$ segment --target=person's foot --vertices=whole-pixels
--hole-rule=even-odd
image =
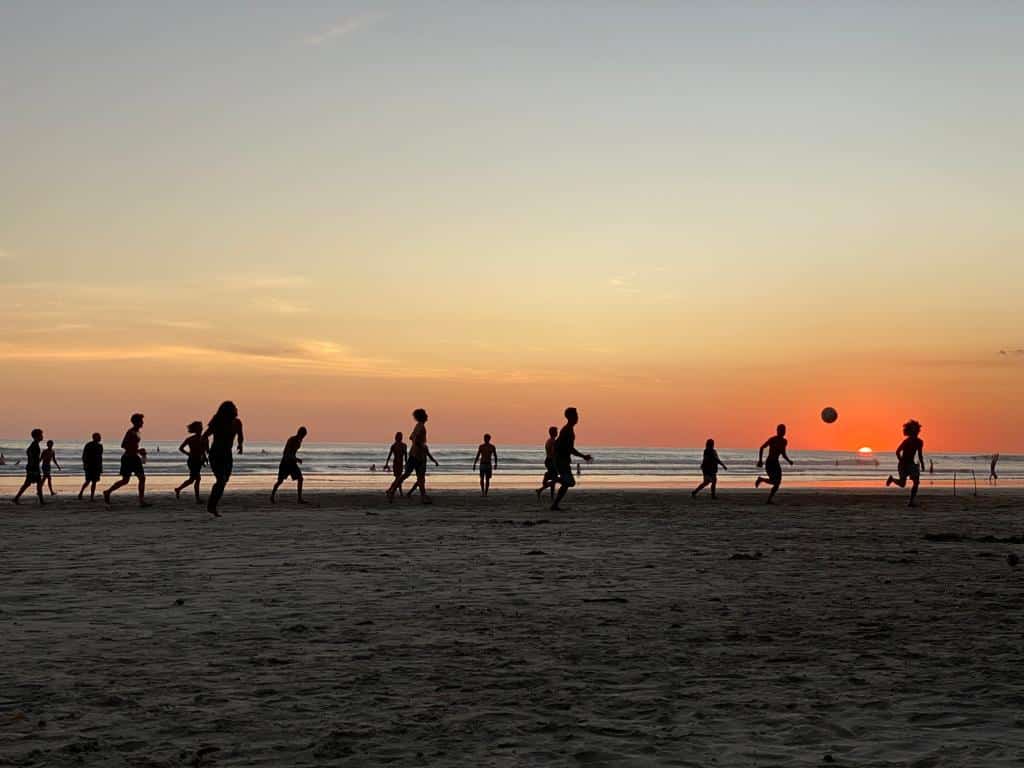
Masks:
[[[772,499],[770,498],[764,502],[768,505],[773,505],[774,503]]]
[[[20,500],[18,497],[14,497],[12,500],[13,504],[18,505],[20,505]]]
[[[692,491],[691,492],[691,497],[695,499],[697,496],[698,491],[694,490]]]
[[[272,492],[270,496],[270,503],[275,504],[276,502],[276,491],[272,491]]]
[[[759,476],[755,481],[755,489],[759,488],[762,482],[762,480]]]
[[[202,501],[199,496],[196,496],[195,500],[195,504],[199,505],[202,504]]]
[[[895,481],[892,475],[889,475],[886,481],[886,487],[890,487]]]
[[[564,511],[562,507],[557,504],[553,504],[550,508],[551,511]]]
[[[307,500],[299,498],[298,501],[299,504],[309,504],[312,503]]]
[[[908,503],[908,507],[910,508],[914,508],[918,506],[916,502],[915,501],[911,501]]]
[[[176,499],[176,500],[180,500],[180,495],[181,491],[180,488],[175,488],[174,491]]]
[[[83,500],[83,493],[80,492],[78,495],[78,500]]]
[[[389,490],[385,492],[389,502],[393,502],[395,493],[394,491],[389,489]]]
[[[138,506],[141,508],[149,508],[153,506],[153,504],[149,502],[141,501],[140,501]]]
[[[215,509],[209,509],[208,507],[208,511],[212,516],[220,518],[221,517],[220,513]]]
[[[106,505],[110,505],[111,501],[111,494],[109,490],[107,490],[102,493],[104,502]]]
[[[717,500],[717,495],[714,493],[711,494],[711,499],[713,500]]]

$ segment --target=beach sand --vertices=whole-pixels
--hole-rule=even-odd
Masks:
[[[680,491],[573,491],[564,513],[553,513],[524,492],[439,493],[433,506],[384,501],[378,494],[310,493],[320,507],[300,509],[288,487],[276,508],[261,494],[228,491],[221,520],[161,494],[156,508],[139,511],[126,488],[113,510],[63,499],[41,511],[32,500],[0,510],[0,765],[37,766],[575,765],[980,766],[1019,765],[1024,758],[1024,567],[1012,567],[1007,555],[1024,555],[1021,492],[985,492],[978,498],[924,491],[921,509],[907,510],[905,493],[781,491],[776,507],[763,506],[764,494],[729,492],[716,502]]]

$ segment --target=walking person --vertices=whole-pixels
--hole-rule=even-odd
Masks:
[[[51,465],[56,466],[58,470],[63,471],[56,457],[53,440],[48,440],[46,444],[46,448],[42,451],[41,456],[42,477],[44,483],[47,487],[51,496],[57,495],[53,488],[51,472]]]
[[[131,426],[126,432],[121,444],[123,452],[120,463],[120,479],[102,494],[105,502],[108,506],[111,502],[111,496],[114,491],[129,483],[133,475],[138,478],[138,488],[139,506],[144,508],[152,506],[145,501],[145,491],[146,481],[144,467],[146,452],[141,446],[141,440],[140,431],[144,424],[144,414],[136,413],[130,417]]]
[[[550,488],[550,495],[553,502],[555,494],[555,486],[557,483],[558,474],[555,462],[555,446],[558,433],[558,428],[554,426],[550,426],[548,432],[549,436],[545,443],[545,461],[544,459],[545,472],[542,479],[542,485],[536,491],[538,501],[545,490]]]
[[[203,435],[203,424],[199,421],[193,421],[186,428],[189,434],[179,446],[178,451],[187,457],[188,479],[174,489],[176,499],[180,499],[181,492],[190,485],[194,486],[195,503],[200,504],[200,485],[202,468],[206,464],[209,447],[208,439]]]
[[[32,441],[26,450],[26,459],[25,479],[21,487],[12,500],[14,504],[19,504],[21,497],[30,486],[35,485],[39,504],[44,505],[42,474],[40,469],[41,453],[40,445],[44,437],[42,429],[32,429],[31,435]]]
[[[242,423],[238,416],[238,409],[232,401],[224,401],[210,420],[202,437],[208,439],[212,436],[213,440],[208,450],[209,463],[215,477],[215,482],[208,497],[207,508],[211,515],[219,518],[218,505],[225,491],[233,470],[233,457],[234,445],[237,437],[237,454],[243,454],[244,435]]]
[[[483,437],[483,442],[479,447],[473,465],[473,469],[475,472],[479,461],[480,483],[481,491],[484,498],[488,495],[490,484],[494,469],[496,469],[498,464],[498,460],[496,448],[491,442],[492,436],[486,433]]]
[[[396,432],[393,444],[391,446],[384,465],[385,470],[389,470],[389,464],[393,471],[393,475],[398,484],[397,491],[400,497],[403,495],[402,487],[402,479],[408,452],[408,449],[403,440],[403,434],[400,432]]]
[[[396,478],[387,491],[388,499],[392,500],[397,489],[408,477],[415,473],[417,479],[408,495],[411,498],[415,489],[419,487],[421,503],[426,504],[432,503],[425,490],[426,463],[428,459],[434,462],[435,466],[440,466],[430,451],[427,442],[426,423],[429,417],[425,409],[419,408],[412,413],[416,423],[410,434],[410,446],[405,468],[402,475]]]
[[[82,462],[85,479],[78,495],[78,499],[82,501],[86,487],[90,487],[90,502],[94,501],[97,483],[101,480],[103,460],[103,447],[100,433],[93,433],[91,441],[83,446],[82,457]]]
[[[706,442],[706,446],[703,454],[701,466],[703,477],[703,481],[690,493],[694,499],[702,489],[710,485],[711,491],[711,498],[716,500],[717,480],[717,474],[719,466],[726,471],[727,467],[721,460],[715,448],[715,441],[709,437]]]
[[[277,480],[274,485],[270,497],[271,503],[276,503],[276,495],[277,491],[284,481],[290,477],[297,481],[297,493],[298,503],[303,504],[309,503],[304,500],[302,495],[304,478],[300,466],[303,460],[297,455],[308,432],[305,426],[300,426],[295,435],[289,438],[286,442],[279,468]]]
[[[570,488],[576,485],[576,481],[573,475],[572,462],[573,456],[581,458],[588,463],[592,461],[592,456],[579,452],[575,447],[575,428],[579,421],[578,409],[569,406],[564,412],[566,423],[561,429],[555,442],[555,464],[558,475],[559,488],[551,507],[551,511],[561,511],[561,503]]]
[[[760,448],[757,463],[758,468],[765,467],[767,477],[758,476],[755,482],[755,488],[759,488],[762,483],[770,484],[771,488],[766,504],[771,504],[782,482],[782,471],[780,458],[785,459],[790,466],[794,465],[787,453],[788,441],[785,436],[787,431],[785,424],[779,424],[776,431],[776,435],[765,441]],[[768,458],[764,459],[764,450],[768,448]]]

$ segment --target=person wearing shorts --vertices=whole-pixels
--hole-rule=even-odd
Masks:
[[[716,500],[717,482],[717,474],[719,466],[724,469],[727,469],[726,465],[721,460],[715,448],[715,441],[709,437],[706,442],[706,446],[703,455],[701,466],[703,477],[703,481],[690,493],[694,499],[702,489],[708,486],[711,486],[711,498]]]
[[[479,461],[480,484],[482,495],[486,497],[488,495],[490,483],[494,470],[497,466],[497,454],[495,446],[491,442],[491,435],[486,433],[483,437],[484,442],[478,447],[478,451],[474,460],[473,469],[475,470]]]
[[[548,438],[545,444],[545,456],[544,463],[545,471],[542,480],[542,484],[536,491],[538,501],[545,490],[550,488],[551,498],[554,499],[555,491],[555,486],[557,482],[558,474],[555,462],[555,446],[558,433],[558,429],[554,426],[550,426],[548,432]]]
[[[416,423],[410,434],[410,446],[404,471],[401,476],[396,477],[386,493],[389,500],[393,500],[394,493],[408,477],[415,473],[417,478],[409,494],[410,499],[417,486],[420,491],[421,503],[427,504],[431,502],[425,491],[426,463],[428,459],[434,462],[435,466],[439,465],[430,452],[427,442],[426,423],[429,417],[425,409],[419,408],[412,413]]]
[[[592,457],[588,454],[581,453],[575,447],[575,427],[579,421],[578,409],[569,406],[564,412],[566,422],[555,441],[554,460],[558,483],[560,487],[551,506],[552,511],[561,511],[560,503],[570,488],[576,486],[576,480],[573,474],[572,465],[572,458],[576,456],[588,462],[592,461]]]
[[[758,476],[755,482],[755,488],[759,488],[762,483],[770,484],[771,488],[766,503],[771,504],[782,482],[782,471],[780,459],[785,459],[789,464],[794,465],[787,453],[786,424],[778,424],[775,435],[764,442],[760,448],[757,464],[758,468],[764,467],[767,477]],[[768,448],[768,458],[764,459],[764,450]]]
[[[111,504],[111,496],[114,491],[129,483],[133,475],[138,478],[138,495],[140,508],[152,506],[145,501],[145,489],[146,481],[143,463],[145,455],[145,450],[141,448],[141,438],[139,433],[144,424],[144,414],[136,413],[130,417],[131,426],[124,436],[121,446],[124,452],[120,461],[120,479],[102,494],[106,505]]]
[[[898,464],[898,479],[890,475],[886,482],[886,486],[896,485],[904,489],[909,478],[912,484],[910,498],[908,506],[912,507],[916,506],[916,498],[919,487],[921,470],[924,465],[923,448],[923,442],[920,438],[921,424],[915,420],[910,420],[903,425],[903,433],[905,438],[898,447],[896,453]]]
[[[82,458],[83,470],[85,479],[78,495],[79,500],[83,499],[85,489],[90,486],[90,502],[94,501],[96,487],[102,475],[103,451],[102,439],[100,433],[93,433],[91,441],[83,446]]]
[[[404,475],[404,471],[408,454],[408,449],[403,440],[403,434],[400,432],[396,432],[394,441],[390,448],[384,465],[384,469],[392,468],[394,479],[398,481],[397,493],[401,496],[403,495],[402,486]]]
[[[199,421],[193,421],[186,428],[189,434],[179,446],[178,451],[187,457],[188,478],[174,489],[176,498],[180,498],[181,492],[190,485],[194,486],[195,503],[200,503],[200,488],[202,468],[206,462],[209,445],[208,439],[203,436],[203,424]]]
[[[210,420],[203,435],[205,439],[213,438],[208,455],[210,466],[216,481],[211,489],[207,504],[208,513],[219,518],[218,504],[225,491],[233,470],[233,455],[236,437],[238,454],[243,454],[244,436],[242,423],[238,415],[238,409],[232,401],[224,401]]]
[[[43,440],[43,431],[37,428],[32,430],[31,435],[32,441],[25,452],[27,458],[25,476],[23,484],[13,499],[14,504],[19,504],[21,496],[30,486],[35,485],[38,499],[40,505],[45,504],[43,493],[43,484],[40,466],[42,450],[40,444]]]
[[[305,426],[300,426],[295,435],[289,438],[286,442],[279,468],[277,480],[273,487],[270,498],[271,503],[275,503],[277,490],[286,479],[291,478],[297,482],[297,497],[300,504],[309,503],[304,500],[302,495],[304,478],[301,468],[302,459],[297,454],[308,431]]]

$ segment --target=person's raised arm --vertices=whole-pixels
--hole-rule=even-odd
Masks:
[[[243,454],[243,448],[244,438],[243,427],[242,423],[240,419],[236,419],[237,443],[237,454]]]

